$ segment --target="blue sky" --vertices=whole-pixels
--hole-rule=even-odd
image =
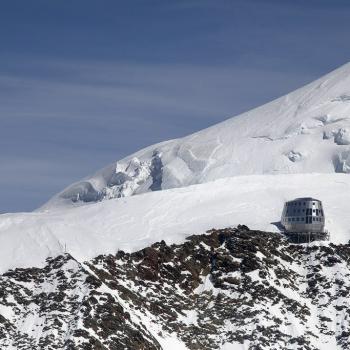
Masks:
[[[161,1],[145,0],[120,1],[116,0],[30,1],[2,1],[0,14],[0,212],[33,210],[67,185],[145,146],[167,139],[180,137],[211,125],[280,96],[308,82],[349,61],[350,5],[349,0],[235,0]]]

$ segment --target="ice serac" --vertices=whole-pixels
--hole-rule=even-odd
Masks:
[[[350,62],[323,77],[289,94],[262,106],[201,131],[183,138],[165,142],[151,146],[110,165],[93,175],[70,186],[54,197],[45,207],[55,207],[58,203],[91,202],[114,198],[129,196],[146,192],[179,187],[207,182],[220,178],[241,175],[305,173],[319,173],[350,172]]]

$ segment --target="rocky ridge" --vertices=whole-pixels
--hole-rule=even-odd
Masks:
[[[82,264],[68,254],[48,259],[45,268],[17,269],[8,271],[0,276],[0,349],[166,349],[164,340],[174,336],[189,349],[238,349],[241,344],[250,349],[320,349],[327,347],[334,349],[350,349],[350,308],[347,301],[350,294],[350,245],[339,245],[323,242],[315,242],[308,245],[291,244],[281,234],[249,230],[246,226],[218,230],[214,229],[202,235],[191,236],[182,244],[169,246],[163,241],[131,254],[119,250],[115,255],[102,255]]]

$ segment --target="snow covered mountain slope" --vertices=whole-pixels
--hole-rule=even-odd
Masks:
[[[187,137],[152,146],[107,167],[93,176],[71,186],[53,198],[37,212],[0,215],[0,347],[6,349],[109,349],[120,348],[140,350],[201,349],[239,350],[246,349],[349,349],[350,243],[350,214],[350,110],[350,64],[307,86],[264,106]],[[310,195],[322,200],[331,241],[299,245],[288,243],[284,236],[277,232],[283,205],[286,200]]]
[[[142,150],[99,171],[94,175],[72,185],[50,200],[44,208],[54,207],[62,203],[83,202],[93,202],[112,198],[128,196],[145,192],[186,186],[210,181],[230,176],[260,174],[319,173],[350,173],[350,62],[336,70],[310,84],[272,102],[186,137],[157,144]]]
[[[211,228],[234,226],[244,224],[254,229],[269,231],[279,231],[275,225],[280,219],[284,201],[301,196],[312,196],[322,199],[326,216],[326,226],[331,232],[331,242],[347,242],[350,238],[350,176],[346,174],[290,174],[288,175],[267,175],[243,176],[221,179],[211,182],[187,187],[155,192],[124,198],[119,198],[74,208],[68,207],[48,211],[16,214],[5,214],[0,216],[0,272],[5,272],[8,268],[42,266],[46,258],[55,256],[65,251],[81,262],[88,260],[100,254],[116,253],[120,249],[130,252],[146,247],[157,241],[165,240],[168,244],[182,242],[188,234],[202,233]]]

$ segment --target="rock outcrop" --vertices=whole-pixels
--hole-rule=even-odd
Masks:
[[[229,348],[243,343],[249,349],[318,349],[327,345],[333,349],[350,349],[350,307],[348,303],[350,292],[350,245],[336,245],[325,242],[315,242],[309,245],[292,245],[280,234],[249,230],[245,225],[234,228],[212,230],[206,234],[190,236],[183,244],[169,246],[163,241],[131,254],[120,251],[115,255],[102,255],[82,264],[68,254],[49,260],[44,268],[19,269],[11,270],[0,276],[0,348],[6,349],[164,349],[164,339],[175,338],[189,349],[194,350]]]

